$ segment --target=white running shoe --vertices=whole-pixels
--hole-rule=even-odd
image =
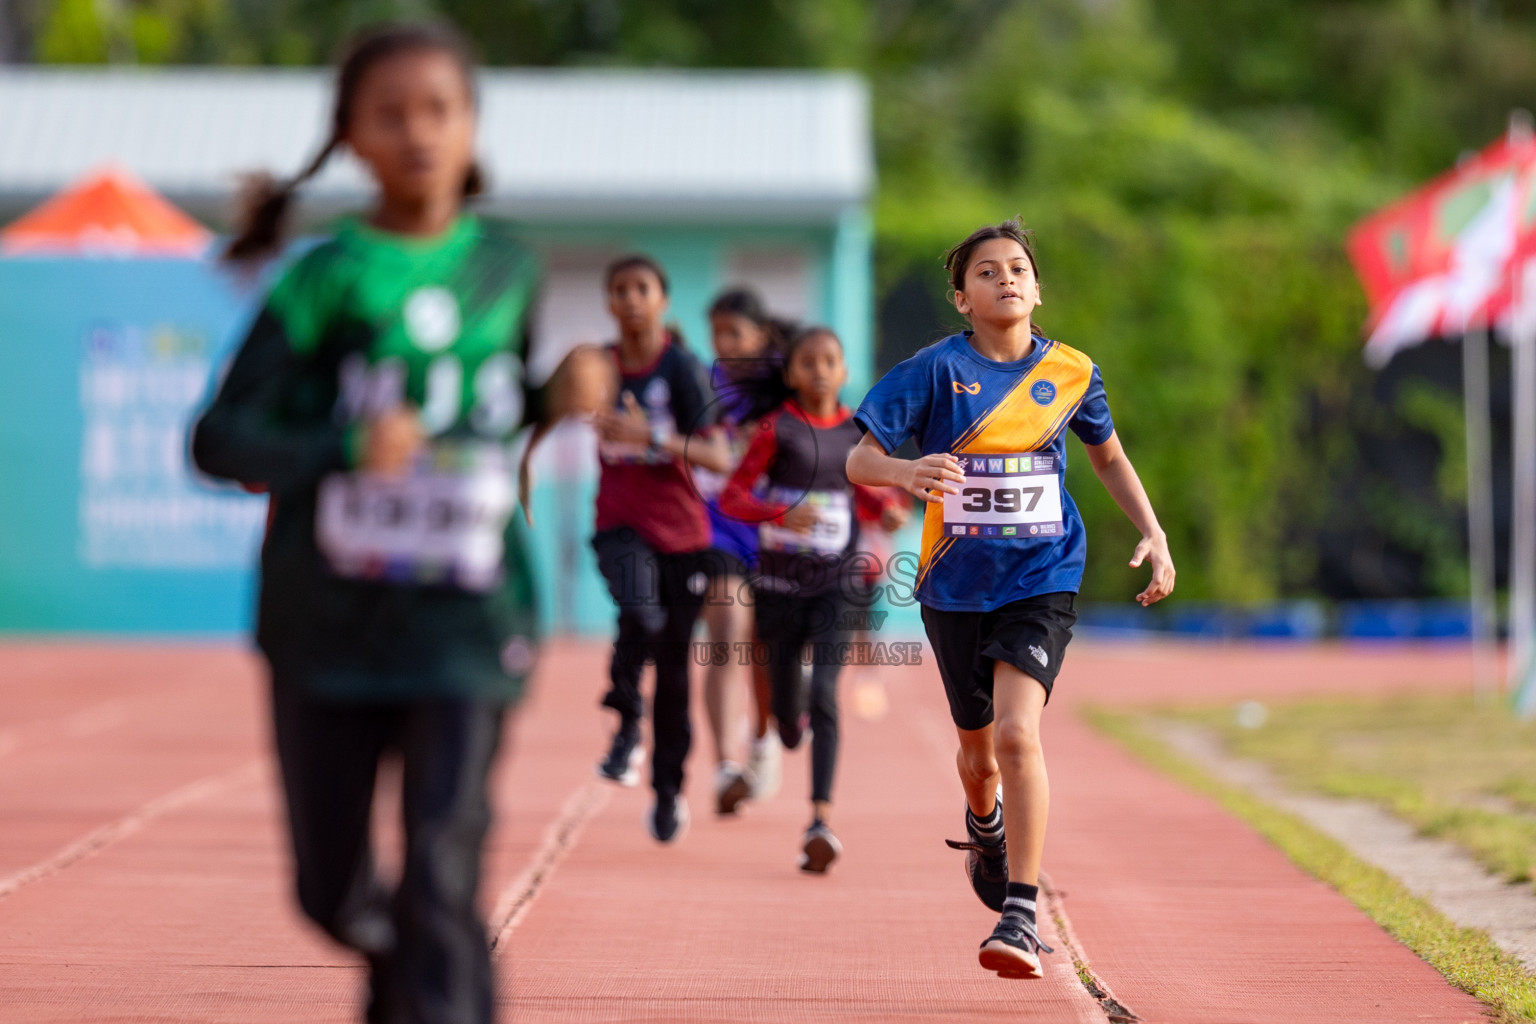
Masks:
[[[752,799],[761,801],[771,798],[780,788],[782,773],[782,745],[777,733],[770,729],[764,736],[753,740],[746,771],[750,777]]]
[[[842,845],[835,835],[825,823],[818,821],[812,824],[806,832],[803,841],[799,867],[802,872],[818,874],[825,874],[830,866],[842,854]]]
[[[732,816],[736,814],[741,803],[752,795],[752,786],[742,766],[733,761],[726,760],[719,763],[715,779],[716,813],[722,816]]]

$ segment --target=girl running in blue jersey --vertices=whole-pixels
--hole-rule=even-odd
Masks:
[[[1038,267],[1028,237],[1016,220],[981,228],[950,250],[945,261],[956,307],[972,328],[938,342],[892,369],[867,395],[855,418],[867,433],[848,459],[848,477],[859,484],[900,486],[926,502],[916,595],[961,742],[956,762],[966,795],[968,842],[949,844],[968,851],[967,870],[978,897],[1003,917],[979,950],[982,966],[1010,979],[1041,976],[1035,907],[1049,796],[1038,725],[1071,636],[1085,556],[1084,525],[1064,485],[1065,431],[1077,433],[1102,484],[1142,535],[1128,564],[1150,564],[1153,578],[1136,600],[1148,607],[1173,591],[1175,573],[1168,546],[1149,500],[1115,433],[1099,371],[1086,356],[1038,333],[1031,316],[1041,301]],[[922,457],[909,461],[889,455],[908,438],[915,439]]]
[[[517,701],[534,660],[536,635],[531,567],[516,523],[507,447],[523,425],[602,405],[606,369],[593,354],[576,355],[562,365],[545,394],[524,388],[526,329],[540,271],[532,254],[504,231],[463,211],[481,183],[473,158],[476,119],[474,73],[461,40],[431,24],[374,28],[354,42],[340,68],[329,138],[304,173],[280,186],[266,179],[227,255],[250,262],[280,249],[284,214],[296,188],[343,146],[362,162],[378,187],[377,203],[365,218],[351,218],[285,271],[269,295],[192,437],[192,456],[203,472],[271,492],[271,516],[262,551],[256,640],[270,667],[274,742],[284,791],[299,902],[308,917],[369,964],[368,1022],[441,1021],[488,1024],[494,1013],[492,968],[476,897],[490,812],[486,789],[507,706]],[[369,828],[379,761],[393,753],[401,761],[405,852],[398,884],[376,874]]]
[[[766,671],[754,663],[750,668],[756,716],[751,751],[746,768],[732,756],[740,714],[736,681],[743,667],[738,656],[752,636],[751,609],[744,582],[757,560],[757,527],[721,512],[718,501],[727,475],[695,466],[694,479],[708,511],[712,538],[703,563],[712,583],[702,611],[713,655],[704,671],[704,698],[715,745],[717,766],[715,784],[716,813],[732,816],[744,798],[770,796],[777,785],[779,744],[767,727],[771,704]],[[737,288],[719,294],[708,311],[716,360],[711,369],[719,425],[731,449],[733,461],[738,463],[759,422],[789,395],[782,376],[782,349],[795,327],[770,316],[755,292]]]
[[[824,873],[840,853],[841,845],[828,823],[839,740],[837,681],[850,633],[846,613],[852,601],[867,609],[867,595],[859,593],[857,503],[874,505],[877,514],[895,500],[850,483],[845,470],[846,459],[861,434],[838,395],[848,376],[839,339],[827,328],[809,328],[794,336],[785,353],[785,378],[793,396],[761,423],[743,459],[721,494],[721,510],[742,520],[760,524],[759,565],[753,581],[757,642],[766,649],[775,716],[783,746],[792,750],[799,746],[807,724],[812,732],[812,820],[802,839],[800,868],[808,873]],[[808,652],[811,667],[808,694],[803,669]]]

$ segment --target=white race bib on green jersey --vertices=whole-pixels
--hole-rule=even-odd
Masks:
[[[502,580],[504,553],[504,536],[516,499],[509,458],[499,444],[476,443],[455,445],[440,444],[403,476],[387,477],[363,472],[329,474],[320,484],[315,522],[317,545],[335,573],[346,578],[427,585],[446,585],[479,592],[490,590]]]

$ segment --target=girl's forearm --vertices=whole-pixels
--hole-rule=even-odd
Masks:
[[[1103,467],[1095,466],[1100,481],[1122,511],[1144,537],[1153,537],[1163,533],[1158,520],[1143,486],[1129,459],[1122,454]]]
[[[845,468],[849,481],[855,484],[870,486],[902,486],[900,473],[906,461],[886,454],[868,445],[861,444],[853,448],[848,457]]]
[[[712,435],[708,436],[675,434],[664,441],[660,447],[670,455],[691,464],[700,466],[718,473],[729,473],[732,468],[729,447],[720,436]]]

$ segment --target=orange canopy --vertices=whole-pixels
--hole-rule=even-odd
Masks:
[[[0,232],[0,254],[43,254],[52,255],[197,257],[206,251],[212,239],[211,233],[127,172],[117,168],[107,168],[63,190]]]

